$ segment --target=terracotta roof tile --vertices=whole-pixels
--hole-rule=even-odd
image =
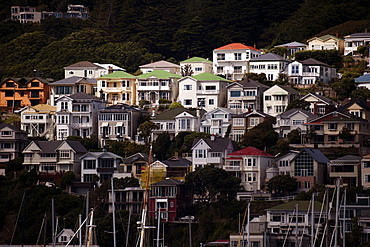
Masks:
[[[237,43],[232,43],[215,49],[216,50],[239,50],[237,49],[243,50],[247,49],[251,50],[255,50],[259,51],[259,50],[253,47],[244,45],[245,44]]]

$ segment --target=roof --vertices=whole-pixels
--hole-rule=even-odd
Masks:
[[[115,71],[122,71],[126,70],[122,68],[113,64],[107,64],[93,63],[96,65],[104,68],[108,70],[111,68],[112,69]]]
[[[301,98],[301,99],[305,100],[304,99],[311,96],[321,100],[321,101],[330,105],[334,105],[334,106],[338,105],[338,103],[324,96],[317,94],[310,93],[306,95]]]
[[[244,88],[256,88],[261,89],[261,88],[266,90],[271,87],[256,81],[246,78],[241,81],[235,82],[234,82],[228,85],[227,87],[229,87],[235,84],[238,84]]]
[[[249,61],[268,61],[266,60],[271,61],[289,61],[287,60],[283,57],[277,54],[273,53],[266,53],[268,54],[264,54],[258,57],[252,59]]]
[[[228,138],[218,138],[216,136],[214,140],[211,140],[211,138],[203,138],[197,139],[199,138],[194,139],[192,147],[193,147],[201,140],[203,140],[210,148],[212,153],[213,152],[224,152],[227,147],[231,144],[233,148],[233,150],[238,150],[239,148],[235,142]]]
[[[370,105],[369,107],[370,102],[367,101],[362,99],[355,99],[342,106],[338,108],[338,111],[344,111],[351,106],[355,104],[359,105],[361,107],[365,110],[370,111]]]
[[[327,64],[319,61],[315,59],[311,58],[304,60],[299,63],[301,63],[305,65],[320,65],[328,67],[329,67],[331,66]]]
[[[355,38],[368,37],[366,38],[370,37],[370,33],[355,33],[348,35],[343,38]]]
[[[301,211],[308,212],[311,202],[309,201],[291,201],[286,203],[285,203],[266,209],[266,211],[285,210],[289,211],[293,211],[295,209],[297,202],[298,204],[298,210]],[[320,211],[323,204],[317,201],[314,201],[314,210],[316,211]]]
[[[265,118],[270,117],[274,117],[272,116],[267,114],[262,112],[263,111],[258,111],[254,109],[252,110],[254,111],[248,112],[250,113],[246,112],[239,114],[231,116],[233,117],[249,117],[254,115],[258,115]]]
[[[7,127],[18,133],[27,133],[28,135],[28,132],[21,130],[10,124],[6,123],[1,123],[0,126],[0,130],[6,127]]]
[[[364,119],[353,115],[351,114],[340,111],[334,111],[325,115],[313,120],[306,124],[316,125],[323,124],[323,122],[334,121],[334,122],[341,121],[354,121],[358,122],[359,121],[366,122],[368,121]]]
[[[196,117],[196,111],[198,110],[193,110],[187,109],[183,107],[177,107],[163,112],[157,115],[153,118],[154,121],[159,120],[173,120],[175,116],[176,116],[183,112],[187,112],[187,113],[192,115],[192,116]],[[205,111],[203,110],[199,110],[200,116],[201,117],[204,115]]]
[[[199,81],[222,81],[231,82],[231,81],[224,78],[220,76],[218,76],[208,72],[205,72],[200,74],[192,76],[191,77]]]
[[[167,179],[151,184],[151,186],[167,186],[180,185],[185,183],[181,181],[180,180],[171,178],[167,178]]]
[[[95,65],[95,64],[88,61],[83,61],[70,65],[69,65],[63,68],[65,69],[82,68],[90,68],[103,69],[105,68],[97,65]]]
[[[163,61],[158,61],[143,65],[139,66],[141,68],[161,68],[176,67],[180,67],[179,65],[166,61],[161,60]]]
[[[64,141],[32,141],[41,149],[41,153],[56,153],[57,148],[63,143],[67,143],[74,151],[79,152],[85,153],[88,152],[86,149],[81,143],[77,141],[66,140]]]
[[[274,85],[281,88],[284,90],[293,94],[297,94],[297,95],[300,93],[291,87],[289,86],[278,85]]]
[[[207,59],[206,59],[199,57],[194,57],[187,59],[183,61],[180,62],[183,63],[201,63],[199,62],[213,63],[213,62]]]
[[[239,43],[232,43],[215,49],[216,50],[245,50],[249,49],[250,50],[254,50],[259,51],[259,50],[253,47],[244,45],[245,44]]]
[[[149,155],[145,153],[138,153],[134,154],[126,158],[124,158],[124,162],[125,164],[129,164],[133,163],[137,161],[143,161],[147,162],[149,158]],[[154,158],[152,161],[156,161]]]
[[[98,158],[104,155],[107,155],[111,157],[112,158],[119,159],[123,160],[123,157],[117,155],[111,152],[103,151],[101,152],[89,152],[84,155],[79,159],[81,159],[89,155],[94,156],[92,157]]]
[[[191,166],[192,164],[192,162],[187,159],[180,157],[172,157],[166,160],[160,161],[169,167],[171,167],[175,168],[175,167],[179,168],[183,167],[187,168]]]
[[[40,112],[45,112],[54,111],[57,109],[55,108],[57,107],[46,104],[37,104],[39,105],[31,106],[31,107],[36,110]]]
[[[340,162],[347,161],[358,161],[362,160],[362,157],[353,155],[345,155],[345,156],[338,158],[334,160],[331,160],[331,162],[342,161]]]
[[[318,115],[312,114],[312,113],[302,109],[293,108],[278,115],[279,116],[282,118],[286,118],[291,116],[293,114],[300,112],[308,117],[308,118],[313,119],[319,116],[316,116]]]
[[[181,78],[181,76],[176,74],[174,74],[164,70],[153,70],[153,71],[137,76],[137,79],[147,79],[152,76],[157,78],[160,79],[180,78]]]
[[[95,96],[80,92],[78,93],[76,93],[69,96],[71,98],[74,100],[97,100],[101,101],[101,99]]]
[[[292,42],[280,45],[274,46],[277,47],[305,47],[308,45],[294,41]]]
[[[100,109],[99,112],[120,112],[135,111],[139,111],[144,112],[146,111],[139,108],[122,103],[120,103],[118,104],[109,106],[104,108],[105,109]]]
[[[99,77],[98,78],[98,79],[109,78],[135,78],[137,77],[124,71],[115,71],[115,72]]]
[[[359,77],[355,78],[355,82],[357,83],[366,82],[370,82],[370,74],[368,73],[365,74]]]
[[[5,79],[0,83],[3,83],[9,80],[11,80],[17,83],[18,84],[27,84],[31,82],[31,81],[36,79],[37,80],[44,84],[48,84],[52,82],[54,80],[49,78],[33,77],[22,77],[20,78],[10,77]]]
[[[321,163],[325,163],[325,164],[329,162],[329,161],[325,155],[318,149],[303,148],[300,153],[303,153],[301,152],[306,151],[316,162]],[[295,157],[297,158],[300,154],[299,154]]]
[[[328,40],[328,39],[343,40],[343,39],[332,35],[326,34],[328,35],[324,35],[319,37],[314,37],[308,40],[309,43],[311,40],[318,39],[324,41]]]
[[[262,151],[254,147],[250,146],[245,148],[229,154],[226,156],[259,156],[274,157],[273,155],[266,153],[268,152]]]
[[[92,84],[97,84],[97,83],[96,79],[88,79],[83,77],[73,76],[61,80],[50,83],[51,86],[60,85],[74,85],[82,80],[86,80],[88,82]]]

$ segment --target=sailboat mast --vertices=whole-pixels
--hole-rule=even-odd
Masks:
[[[114,185],[114,180],[112,176],[111,180],[112,196],[112,208],[113,212],[112,210],[113,224],[113,247],[116,247],[116,230],[115,213],[115,202]]]
[[[92,240],[92,236],[93,220],[93,208],[91,211],[90,219],[90,223],[88,227],[89,227],[88,234],[87,242],[86,247],[91,247],[92,243],[91,244]]]
[[[145,189],[144,193],[143,204],[143,208],[141,220],[141,226],[140,243],[139,247],[144,247],[145,241],[145,232],[147,213],[148,204],[149,194],[149,185],[150,171],[150,167],[152,155],[152,145],[150,145],[150,150],[148,160],[146,181]]]

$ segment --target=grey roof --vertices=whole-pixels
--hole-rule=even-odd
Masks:
[[[133,163],[137,161],[143,161],[148,162],[149,156],[148,154],[144,153],[137,153],[135,154],[134,154],[128,157],[123,159],[125,164],[129,164]],[[157,160],[155,159],[153,157],[151,162],[155,162]]]
[[[64,67],[64,69],[68,69],[81,68],[90,68],[99,69],[103,69],[105,68],[97,65],[95,65],[95,64],[88,61],[80,61],[82,62],[78,62],[74,64]]]
[[[82,142],[76,141],[65,140],[65,142],[69,144],[76,152],[87,152],[86,148],[80,143]]]
[[[370,111],[370,108],[367,101],[362,99],[355,99],[346,104],[338,108],[338,111],[344,111],[351,106],[355,104],[359,105],[360,106],[364,109]]]
[[[64,140],[66,141],[32,141],[41,149],[41,153],[56,153],[56,151],[58,148],[60,146],[65,142],[69,144],[73,150],[80,153],[84,153],[88,152],[86,149],[80,142],[76,141]]]
[[[293,94],[295,94],[299,95],[299,92],[294,89],[293,88],[289,86],[277,85],[279,87]]]
[[[152,184],[151,186],[167,186],[180,185],[185,183],[181,181],[176,179],[170,178],[168,178],[166,179]]]
[[[141,68],[150,68],[154,67],[154,68],[158,67],[156,68],[171,67],[180,67],[179,65],[166,61],[161,60],[163,61],[158,61],[143,65],[139,66]]]
[[[139,108],[122,103],[118,103],[120,104],[113,105],[106,107],[103,109],[99,110],[99,112],[125,112],[136,111],[141,111],[141,112],[145,111]]]
[[[319,163],[328,163],[329,161],[325,155],[318,149],[303,148],[301,152],[304,151],[306,151],[313,159]],[[300,154],[297,156],[296,156],[297,158]]]
[[[320,65],[328,67],[329,67],[331,66],[327,64],[319,61],[315,59],[311,58],[301,61],[302,64],[307,65]]]
[[[185,167],[186,168],[191,166],[192,164],[192,162],[184,158],[180,157],[173,157],[171,158],[166,160],[160,161],[163,163],[167,165],[168,167],[179,168]]]
[[[370,37],[370,33],[355,33],[351,34],[347,36],[345,36],[345,38],[350,37]]]
[[[315,97],[330,105],[334,105],[334,106],[338,105],[338,103],[324,96],[317,94],[310,93],[301,98],[303,99],[310,96]]]
[[[311,112],[301,109],[294,108],[292,109],[291,109],[280,114],[278,115],[282,118],[285,118],[290,117],[290,115],[294,114],[292,113],[300,112],[308,117],[309,119],[313,119],[319,117],[316,115],[311,113]]]
[[[241,113],[241,114],[234,115],[231,117],[249,117],[255,115],[259,115],[259,116],[267,118],[268,117],[274,117],[261,111],[258,111],[254,109],[254,110],[248,113],[248,112]]]
[[[353,155],[348,155],[344,156],[334,160],[332,160],[332,162],[339,161],[358,161],[362,160],[362,157]]]
[[[287,210],[292,211],[295,209],[297,202],[298,204],[298,211],[302,211],[307,212],[307,211],[310,207],[311,203],[310,201],[292,201],[282,204],[280,204],[276,206],[266,209],[266,211],[282,211],[280,210],[289,211]],[[314,201],[314,210],[316,211],[320,211],[322,206],[323,205],[319,202],[318,201]]]
[[[153,118],[154,121],[159,120],[174,120],[174,117],[183,112],[186,112],[196,117],[196,110],[193,110],[187,109],[183,107],[178,107],[166,111],[159,114],[154,117]],[[203,110],[199,110],[200,116],[201,117],[204,115],[205,111]]]
[[[28,132],[21,130],[10,124],[6,123],[1,123],[0,126],[0,130],[6,127],[7,127],[13,130],[18,133],[23,133],[28,134]]]
[[[268,54],[264,54],[256,58],[251,59],[251,61],[289,61],[287,60],[283,57],[277,54],[273,53],[266,53]]]
[[[53,82],[50,84],[51,86],[58,85],[74,85],[84,79],[85,80],[92,84],[97,84],[97,80],[95,79],[84,78],[84,77],[73,76],[68,78],[67,78],[57,81]]]
[[[301,46],[305,47],[308,45],[294,41],[292,42],[280,45],[274,46],[277,47],[303,47]]]
[[[210,146],[212,152],[224,152],[227,147],[228,147],[230,143],[230,141],[234,151],[239,150],[239,148],[235,142],[228,138],[219,138],[215,137],[215,138],[213,141],[209,138],[200,138],[194,139],[192,147],[196,144],[201,140],[205,141],[206,142],[208,146]]]
[[[103,156],[108,156],[112,158],[119,159],[123,160],[123,157],[117,155],[111,152],[103,151],[101,152],[89,152],[84,155],[79,159],[81,159],[89,155],[90,155],[96,158],[99,158]]]
[[[366,74],[365,74],[359,77],[355,78],[355,82],[357,83],[366,82],[370,82],[370,74],[368,73]]]
[[[93,101],[94,100],[101,101],[101,99],[95,96],[80,92],[78,93],[76,93],[69,96],[71,98],[74,100],[89,100]]]
[[[226,86],[229,87],[233,85],[236,84],[242,85],[243,89],[250,88],[255,88],[262,89],[262,91],[264,91],[271,87],[266,85],[250,79],[245,79],[243,80],[238,82],[234,82]]]

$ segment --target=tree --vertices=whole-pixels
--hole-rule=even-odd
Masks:
[[[68,191],[69,191],[69,187],[74,180],[76,176],[74,172],[73,171],[69,171],[63,174],[61,182],[62,188],[67,190]]]
[[[294,178],[289,175],[277,175],[270,179],[267,183],[267,188],[270,193],[278,194],[280,195],[284,195],[287,193],[294,192],[297,188],[296,178]]]
[[[288,133],[287,138],[288,136],[289,143],[294,144],[300,144],[301,142],[301,132],[297,129],[296,129],[292,130],[292,131]]]
[[[171,145],[171,141],[170,136],[168,133],[169,132],[162,132],[162,133],[158,135],[158,136],[153,144],[153,152],[155,155],[156,159],[161,160],[165,160],[163,159],[169,158],[170,154],[169,155],[169,150]]]
[[[314,143],[316,135],[315,127],[311,126],[310,128],[309,126],[307,131],[306,138],[306,142],[309,143]]]
[[[265,118],[264,122],[261,123],[256,126],[245,134],[243,139],[241,142],[242,145],[246,147],[248,146],[252,146],[257,148],[261,150],[271,147],[277,144],[278,138],[278,133],[275,132],[273,128],[273,124],[275,123],[275,119],[273,118]]]
[[[310,103],[302,99],[296,99],[292,101],[291,101],[288,105],[286,109],[287,112],[288,110],[296,108],[297,109],[302,109],[308,111],[309,111]]]
[[[361,99],[366,100],[370,99],[370,90],[366,88],[360,88],[362,89],[357,89],[353,90],[351,94],[351,98],[356,99]]]
[[[197,167],[195,171],[190,173],[186,176],[185,180],[186,185],[190,187],[192,193],[198,197],[200,202],[207,204],[216,199],[216,196],[219,195],[223,199],[227,200],[231,200],[235,198],[237,192],[240,185],[241,180],[234,176],[229,175],[225,170],[215,167],[211,165],[207,165],[203,167]]]
[[[67,140],[76,141],[80,142],[87,150],[95,150],[99,148],[99,144],[98,139],[96,135],[92,134],[90,138],[83,138],[80,136],[69,136],[68,135]]]
[[[339,138],[343,140],[343,144],[345,141],[349,141],[350,140],[352,136],[351,131],[349,128],[345,127],[343,127],[341,131],[339,133]]]
[[[340,80],[341,81],[336,82],[331,85],[332,89],[337,92],[337,98],[342,100],[343,99],[350,97],[352,92],[356,89],[356,86],[354,78],[355,78],[361,75],[357,74],[359,73],[345,72]]]
[[[19,157],[16,158],[6,163],[6,174],[9,176],[13,176],[13,173],[19,171],[23,170],[24,168],[22,164],[23,164],[23,158]]]
[[[188,76],[192,76],[194,72],[192,69],[190,64],[185,64],[185,65],[181,67],[181,75],[184,77]]]
[[[277,79],[272,83],[275,85],[285,85],[289,84],[289,79],[287,75],[288,74],[280,73],[279,72]]]
[[[178,107],[182,107],[184,106],[180,103],[175,101],[173,102],[172,102],[169,108],[169,109],[173,109]]]
[[[153,130],[158,129],[158,126],[154,123],[150,121],[147,121],[141,124],[140,124],[138,128],[139,136],[143,138],[146,145],[148,145],[150,141],[151,135]]]

